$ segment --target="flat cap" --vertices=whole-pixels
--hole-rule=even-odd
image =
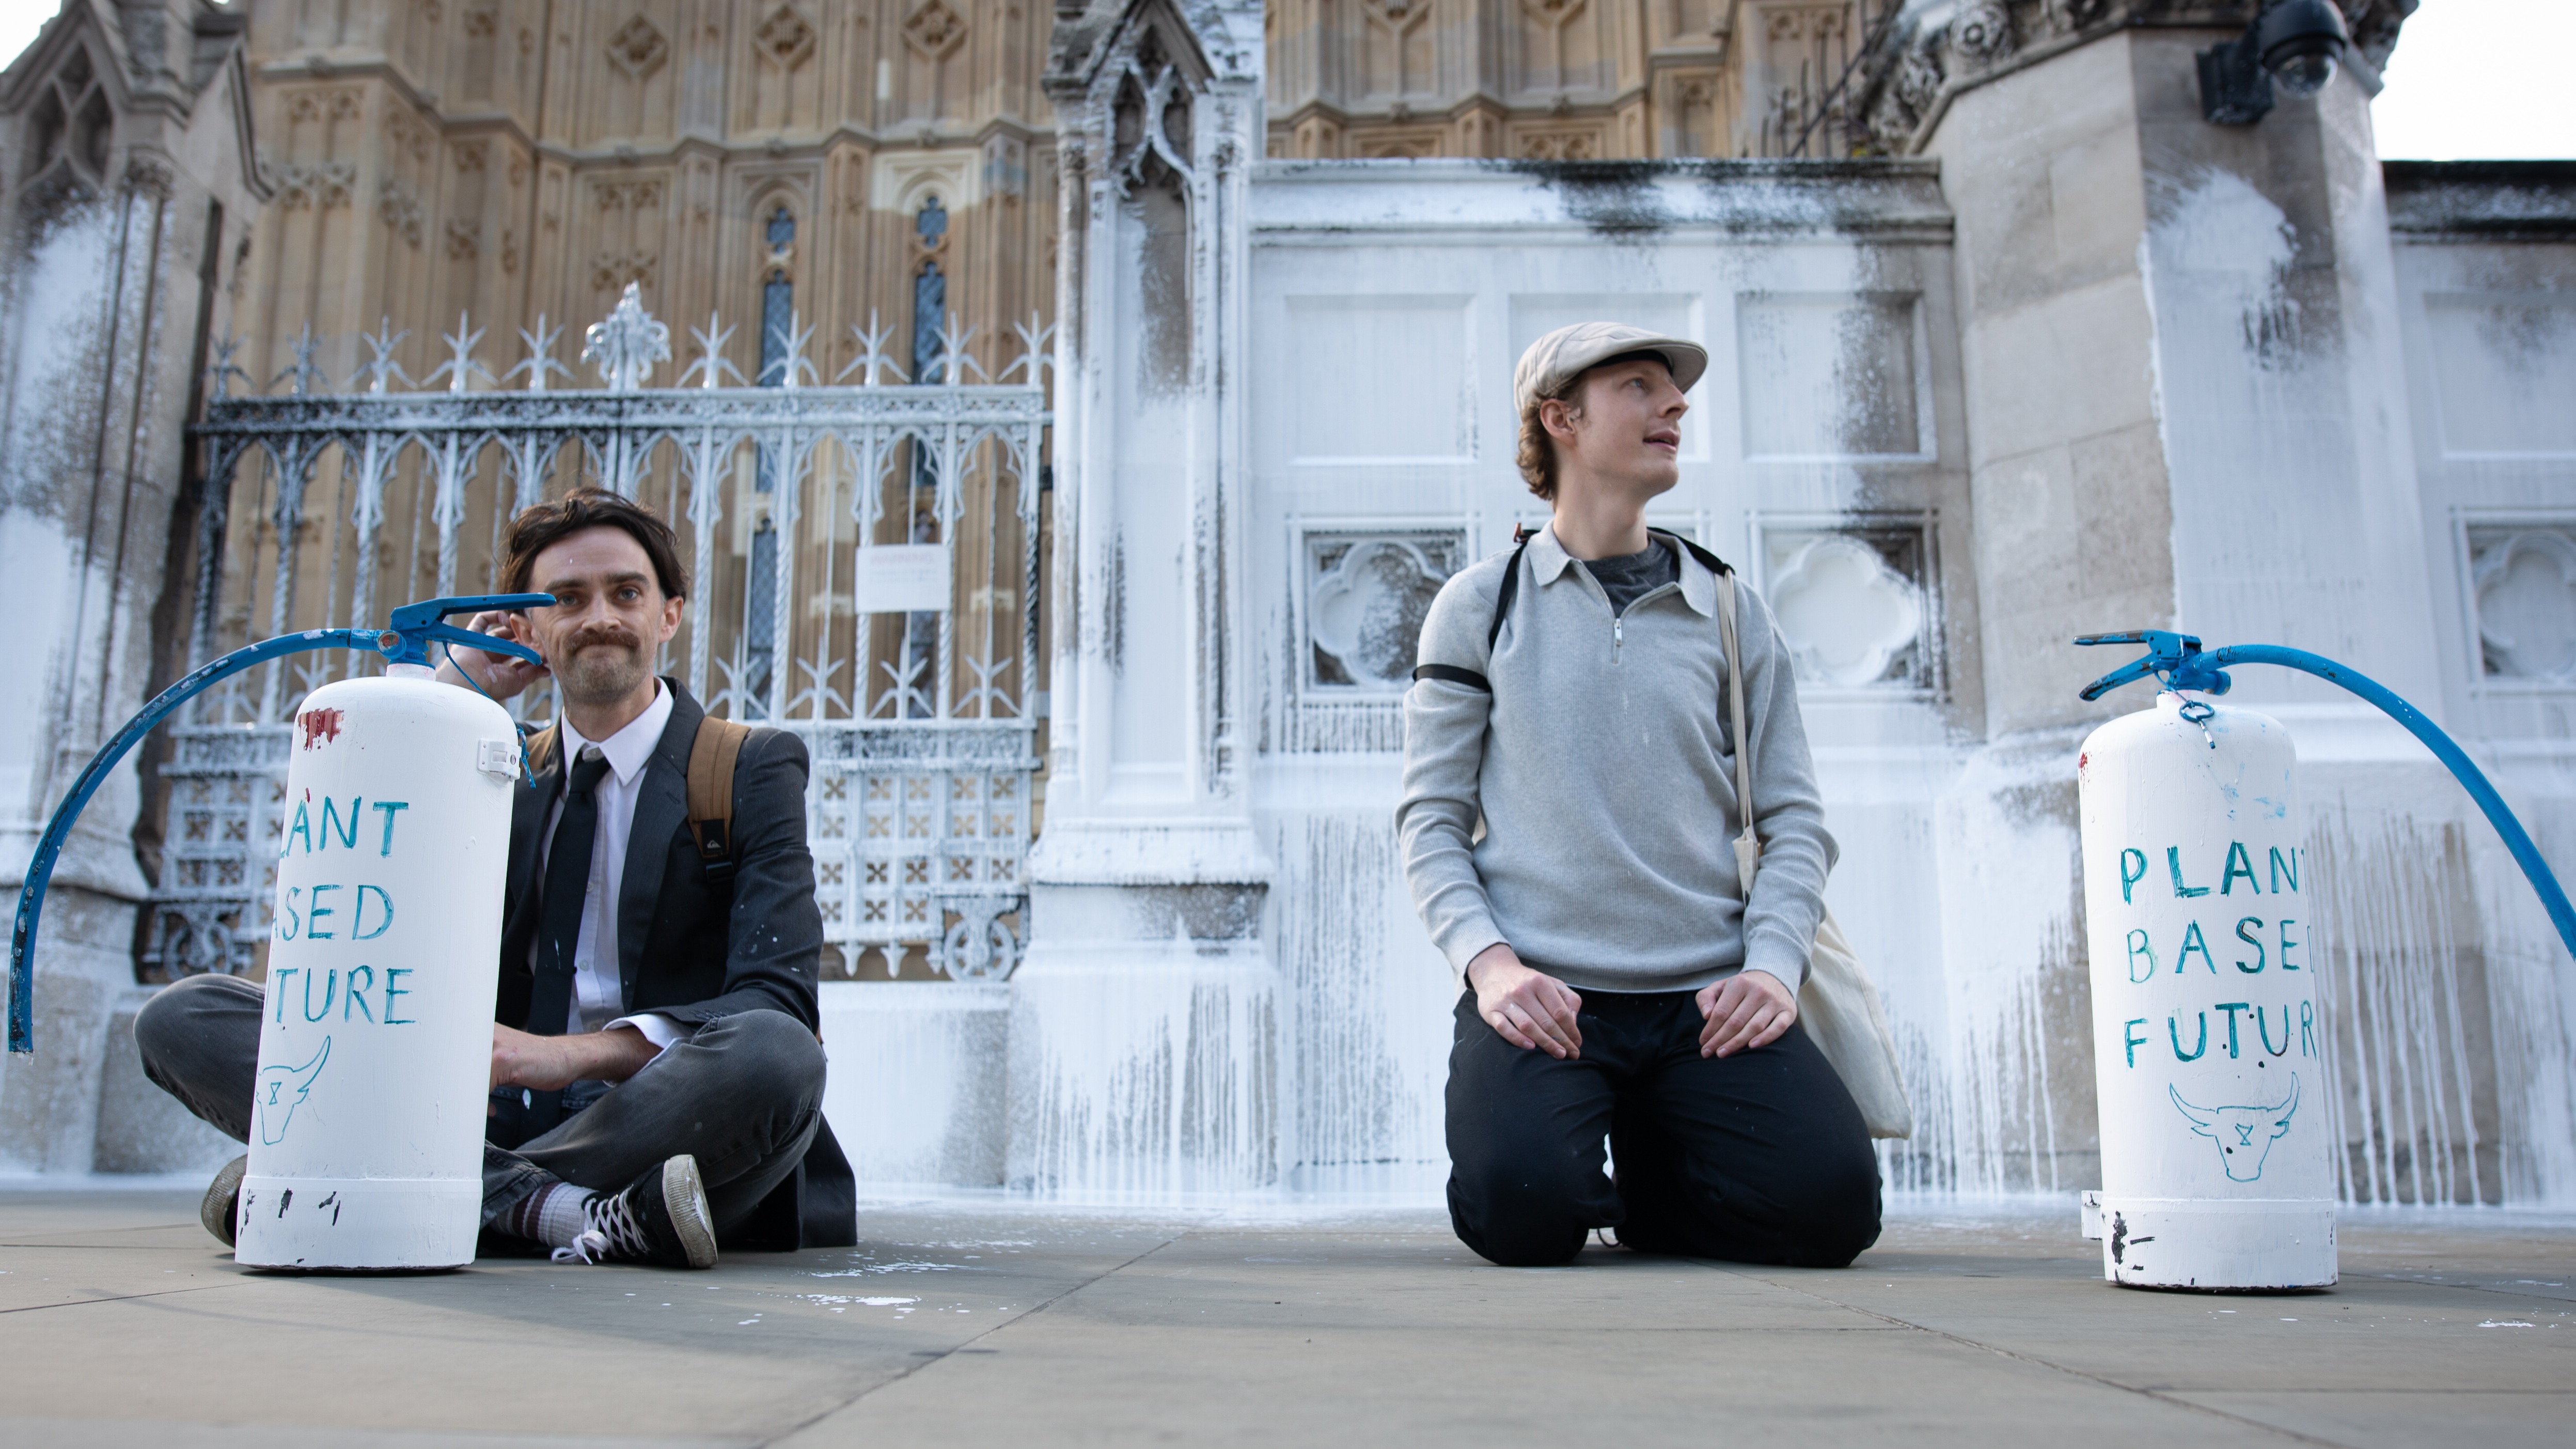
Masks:
[[[1514,376],[1515,411],[1524,414],[1537,399],[1555,395],[1584,371],[1610,359],[1629,353],[1649,352],[1664,358],[1675,386],[1687,392],[1703,374],[1709,358],[1700,344],[1616,322],[1585,322],[1557,329],[1535,340],[1520,357]]]

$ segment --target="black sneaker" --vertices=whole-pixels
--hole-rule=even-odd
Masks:
[[[246,1172],[247,1158],[246,1153],[231,1160],[213,1178],[201,1203],[201,1224],[228,1247],[236,1246],[236,1228],[241,1184]]]
[[[646,1171],[619,1193],[593,1196],[583,1207],[587,1227],[572,1244],[553,1253],[556,1262],[632,1262],[673,1268],[706,1269],[716,1264],[717,1249],[709,1207],[694,1157],[681,1153]]]

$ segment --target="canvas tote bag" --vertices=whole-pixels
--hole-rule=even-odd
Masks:
[[[1819,921],[1805,982],[1797,994],[1798,1018],[1853,1097],[1873,1138],[1908,1138],[1913,1130],[1913,1113],[1903,1085],[1892,1038],[1879,995],[1828,906]],[[1762,847],[1751,817],[1752,773],[1737,629],[1738,605],[1735,576],[1724,574],[1718,600],[1722,644],[1727,661],[1729,702],[1735,743],[1738,802],[1746,818],[1742,832],[1733,842],[1743,897],[1749,904]]]

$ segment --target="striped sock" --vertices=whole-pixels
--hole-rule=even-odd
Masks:
[[[558,1181],[536,1191],[511,1210],[505,1230],[511,1235],[555,1248],[568,1247],[587,1226],[584,1207],[594,1195],[592,1191]]]

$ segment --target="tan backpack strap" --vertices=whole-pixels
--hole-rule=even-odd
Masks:
[[[555,726],[549,725],[530,734],[524,743],[530,774],[540,773],[548,768],[558,731]]]
[[[692,744],[686,780],[686,804],[689,828],[701,860],[713,878],[727,880],[732,874],[730,826],[733,814],[735,769],[741,749],[751,734],[751,727],[738,722],[704,717]]]
[[[1753,820],[1751,749],[1746,720],[1738,622],[1738,583],[1731,571],[1719,581],[1718,608],[1722,651],[1726,657],[1728,698],[1735,751],[1735,772],[1742,831],[1733,843],[1738,865],[1740,890],[1748,903],[1762,847]]]

